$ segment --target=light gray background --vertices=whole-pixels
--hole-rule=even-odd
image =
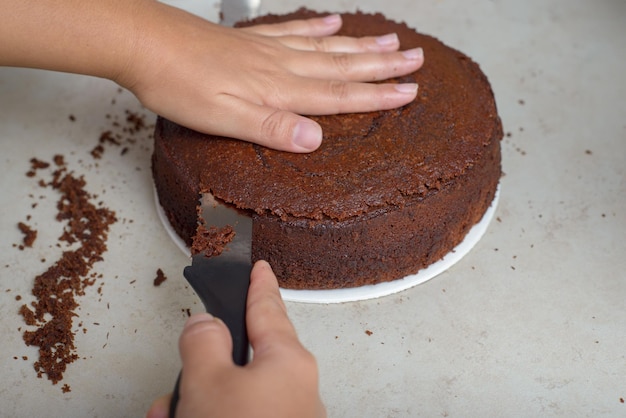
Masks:
[[[330,11],[382,11],[463,51],[479,63],[491,81],[505,130],[501,195],[496,217],[483,239],[460,263],[431,281],[395,295],[371,301],[334,305],[287,304],[304,344],[319,358],[322,395],[332,417],[626,416],[626,341],[626,81],[626,2],[619,0],[587,1],[579,0],[432,0],[344,1],[316,0],[308,6]],[[202,308],[180,274],[188,261],[170,240],[157,219],[152,192],[149,131],[142,131],[126,155],[120,156],[121,148],[109,147],[98,162],[89,155],[103,129],[114,129],[113,120],[123,121],[125,109],[141,113],[151,122],[154,116],[143,110],[133,97],[110,82],[91,78],[29,70],[0,68],[0,313],[1,355],[0,416],[141,417],[156,396],[171,390],[180,366],[176,344],[187,310],[198,311]],[[60,151],[77,175],[85,175],[90,193],[99,195],[121,220],[112,227],[104,260],[94,270],[103,274],[101,295],[94,285],[80,301],[79,318],[88,332],[76,335],[80,360],[69,366],[63,382],[72,386],[70,394],[35,376],[32,365],[37,353],[22,342],[18,306],[29,301],[32,279],[57,258],[60,250],[54,246],[62,225],[53,220],[57,196],[24,175],[33,156],[47,160]],[[15,225],[29,214],[39,236],[33,248],[22,252],[12,246],[23,238]],[[215,20],[218,3],[170,0],[174,3]],[[263,11],[286,13],[302,5],[294,0],[275,0],[263,2]],[[157,268],[162,268],[169,279],[157,289],[152,284]]]

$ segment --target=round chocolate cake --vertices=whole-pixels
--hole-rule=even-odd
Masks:
[[[340,34],[350,36],[381,35],[393,32],[398,33],[402,50],[422,46],[426,61],[420,70],[396,81],[419,83],[419,93],[414,102],[395,110],[347,115],[312,117],[323,127],[324,139],[321,147],[311,154],[291,154],[233,139],[201,134],[161,118],[157,120],[152,168],[159,200],[174,229],[190,245],[198,225],[198,207],[201,194],[210,193],[217,199],[249,212],[253,219],[253,259],[264,259],[270,262],[284,289],[331,289],[360,286],[398,279],[414,273],[440,259],[462,241],[470,228],[479,222],[493,200],[501,173],[500,143],[502,128],[489,82],[476,63],[460,52],[448,47],[433,37],[418,33],[404,24],[390,21],[380,14],[351,13],[342,15],[344,23]],[[245,24],[276,22],[319,15],[307,9],[292,14],[265,16]]]

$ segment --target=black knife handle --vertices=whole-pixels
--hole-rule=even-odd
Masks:
[[[220,257],[206,259],[207,266],[204,260],[194,260],[194,264],[185,268],[184,275],[194,289],[205,306],[207,312],[220,319],[226,324],[231,334],[233,345],[232,357],[235,364],[242,366],[248,363],[250,355],[250,349],[246,323],[246,309],[247,297],[250,280],[251,265],[247,263],[219,262]],[[178,377],[171,400],[169,414],[170,418],[174,418],[180,395],[180,382],[182,375],[182,370]]]

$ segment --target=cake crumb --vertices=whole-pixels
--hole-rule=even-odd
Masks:
[[[365,334],[369,336],[373,335],[373,332],[370,330],[365,330]]]
[[[32,229],[31,227],[26,224],[22,222],[18,222],[18,227],[23,234],[24,234],[23,241],[23,245],[30,248],[33,244],[37,237],[37,230]]]
[[[153,282],[155,287],[157,287],[161,285],[167,278],[161,268],[158,268],[156,272],[156,277]]]
[[[58,154],[53,157],[53,160],[56,166],[59,167],[65,166],[65,162],[64,157],[63,155]]]
[[[64,384],[62,387],[62,391],[63,393],[67,393],[71,392],[71,388],[68,384]]]
[[[191,249],[192,255],[203,254],[207,257],[217,256],[221,254],[226,245],[234,239],[235,232],[232,226],[228,225],[221,228],[218,228],[214,226],[207,227],[203,224],[199,224],[194,237]]]
[[[113,211],[103,207],[97,207],[90,201],[94,198],[85,189],[86,183],[83,177],[76,177],[64,167],[52,171],[52,180],[48,183],[39,183],[43,187],[51,187],[62,195],[57,202],[57,221],[66,223],[57,243],[78,244],[75,249],[63,252],[60,258],[43,273],[35,277],[32,289],[33,301],[20,307],[19,312],[28,326],[32,328],[23,332],[22,336],[26,346],[38,346],[38,359],[33,365],[38,377],[46,376],[54,385],[61,380],[68,365],[78,359],[74,340],[75,332],[72,326],[78,304],[77,297],[85,294],[85,289],[94,284],[96,279],[90,273],[94,263],[102,260],[102,254],[107,250],[106,243],[109,226],[117,220]],[[51,165],[31,158],[31,168],[36,169],[48,167]],[[54,160],[57,165],[64,163],[58,155]],[[62,391],[69,391],[69,386],[64,385]]]
[[[40,169],[44,169],[49,167],[49,163],[46,162],[33,157],[33,158],[30,159],[31,167],[29,171],[27,171],[26,176],[29,177],[33,177],[36,175],[36,171]]]
[[[103,153],[104,153],[104,147],[100,144],[96,146],[90,151],[90,153],[94,159],[99,159],[101,158]]]

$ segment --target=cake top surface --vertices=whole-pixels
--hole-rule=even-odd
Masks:
[[[502,130],[491,88],[485,76],[471,59],[430,36],[418,33],[405,24],[390,21],[380,14],[357,13],[343,15],[343,26],[339,34],[350,36],[381,35],[393,32],[398,33],[402,50],[422,46],[425,56],[424,66],[413,74],[391,80],[397,82],[416,82],[420,85],[417,97],[412,103],[393,110],[355,114],[310,117],[322,126],[324,139],[320,148],[311,154],[295,154],[273,150],[243,141],[200,134],[160,118],[156,135],[166,139],[163,144],[176,149],[175,157],[188,167],[189,174],[199,179],[201,190],[238,207],[289,218],[344,220],[392,206],[402,206],[411,200],[425,196],[466,172],[482,155],[482,150],[489,142],[501,140]],[[279,16],[269,15],[251,22],[272,22],[314,16],[315,12],[300,10],[292,14]]]

